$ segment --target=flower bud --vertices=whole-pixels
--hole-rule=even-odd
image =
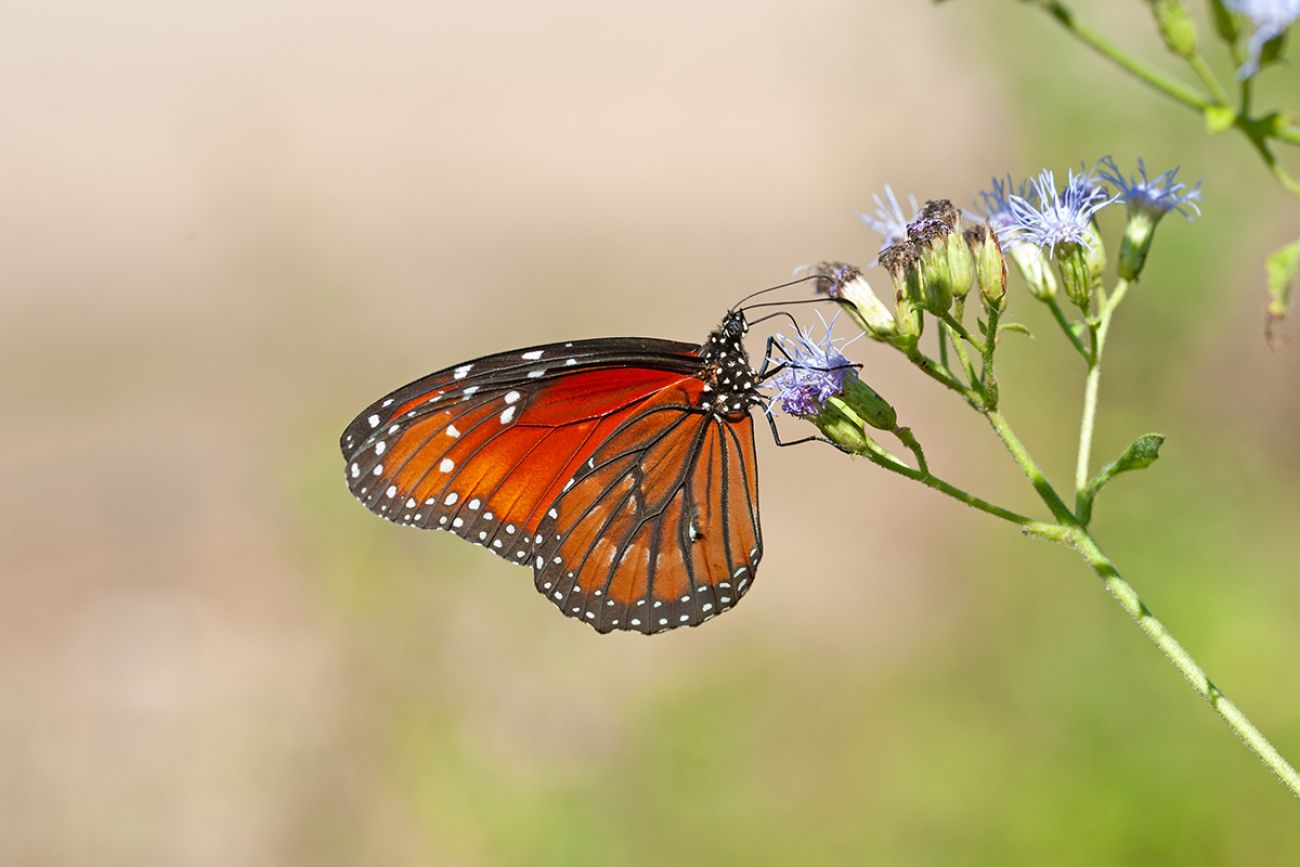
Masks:
[[[854,266],[836,262],[823,262],[816,265],[816,273],[820,276],[816,283],[816,290],[825,294],[840,304],[867,334],[878,340],[887,340],[897,335],[897,326],[894,316],[880,299],[876,296],[862,272]]]
[[[868,427],[892,432],[897,426],[897,416],[893,407],[882,397],[859,379],[853,378],[845,384],[843,392],[827,400],[817,415],[810,419],[827,438],[844,451],[854,454],[862,454],[868,451],[879,451],[879,447],[867,431]]]
[[[1044,302],[1052,300],[1057,294],[1057,282],[1051,268],[1047,257],[1038,246],[1024,242],[1013,241],[1009,245],[1006,251],[1019,270],[1033,296]]]
[[[1159,217],[1148,212],[1131,210],[1121,243],[1117,270],[1120,277],[1131,281],[1137,279],[1145,264],[1154,236],[1155,230]]]
[[[910,243],[901,242],[883,250],[878,261],[890,275],[895,291],[895,319],[897,333],[902,340],[899,344],[902,348],[907,348],[907,344],[914,344],[922,333],[923,321],[921,314],[920,301],[924,293],[918,256]]]
[[[1176,55],[1184,59],[1189,59],[1197,53],[1197,35],[1194,23],[1182,0],[1149,0],[1160,34],[1169,50]]]
[[[865,424],[879,430],[891,431],[897,427],[897,415],[895,409],[877,392],[856,376],[846,382],[843,392],[831,401],[840,403]]]
[[[1088,248],[1082,244],[1073,242],[1063,242],[1057,245],[1054,252],[1065,293],[1068,299],[1085,312],[1089,309],[1094,283],[1092,271],[1087,254]]]
[[[985,306],[990,310],[1001,313],[1005,308],[1006,284],[1006,268],[1004,256],[996,235],[985,223],[979,223],[963,233],[968,246],[973,254],[976,277]]]
[[[936,316],[942,316],[951,309],[954,298],[969,291],[972,272],[967,265],[969,251],[954,250],[949,243],[955,232],[960,215],[949,200],[930,200],[924,205],[917,218],[908,224],[908,238],[919,257],[923,292],[920,300],[924,308]],[[964,285],[958,286],[958,280],[965,280]],[[961,255],[964,251],[967,258],[963,261]]]
[[[1114,187],[1127,208],[1128,220],[1121,244],[1118,266],[1119,277],[1126,280],[1135,280],[1142,271],[1153,239],[1156,226],[1166,213],[1176,211],[1191,220],[1200,213],[1198,202],[1201,192],[1199,181],[1190,187],[1176,180],[1178,169],[1169,170],[1153,178],[1148,176],[1143,160],[1138,160],[1139,175],[1125,175],[1111,157],[1101,159],[1101,176]]]

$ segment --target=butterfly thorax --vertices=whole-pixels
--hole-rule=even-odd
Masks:
[[[717,330],[713,331],[702,346],[699,354],[705,365],[701,377],[705,383],[699,407],[720,416],[748,413],[751,406],[759,401],[757,390],[759,379],[757,374],[750,366],[748,354],[742,341],[748,327],[741,313],[729,312]]]

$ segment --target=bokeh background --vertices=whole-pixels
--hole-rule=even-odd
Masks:
[[[1010,2],[604,3],[228,2],[217,4],[50,2],[0,4],[0,333],[4,386],[0,694],[0,862],[9,865],[566,865],[571,864],[1270,865],[1300,860],[1296,805],[1191,693],[1069,552],[1023,539],[1008,527],[827,449],[760,446],[767,554],[757,588],[738,610],[704,628],[655,637],[595,635],[537,597],[526,573],[446,535],[413,533],[370,517],[346,493],[335,437],[356,410],[392,386],[462,358],[534,342],[623,333],[701,339],[734,299],[821,258],[869,261],[877,241],[854,217],[883,186],[968,203],[991,174],[1073,166],[1106,153],[1206,178],[1205,218],[1162,225],[1151,265],[1113,332],[1097,452],[1103,459],[1147,429],[1170,436],[1160,464],[1107,490],[1096,523],[1100,538],[1150,603],[1286,755],[1300,757],[1299,345],[1270,352],[1262,339],[1262,256],[1300,234],[1300,209],[1278,192],[1239,139],[1204,136],[1199,124],[1069,43],[1040,13]],[[925,442],[939,471],[1015,508],[1036,509],[1027,487],[978,419],[880,348],[858,343],[854,354]],[[1039,337],[1008,340],[1002,364],[1006,411],[1055,478],[1069,478],[1082,372],[1019,286],[1011,308]],[[1079,8],[1128,47],[1160,57],[1143,3],[1079,2]],[[1295,96],[1300,74],[1291,67],[1267,72],[1260,98]]]

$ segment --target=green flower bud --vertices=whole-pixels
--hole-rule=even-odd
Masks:
[[[975,284],[975,264],[971,250],[962,232],[953,230],[947,238],[949,268],[952,279],[952,289],[954,298],[959,301],[965,298]]]
[[[920,301],[924,293],[919,257],[910,243],[900,242],[887,248],[880,254],[879,261],[890,275],[895,291],[896,306],[895,311],[896,332],[901,340],[895,343],[905,350],[909,344],[914,346],[923,331],[923,319],[921,314]]]
[[[820,411],[812,420],[825,436],[842,449],[853,454],[860,454],[879,448],[866,428],[891,431],[897,427],[897,416],[893,407],[876,392],[855,376],[847,382],[842,393],[827,400]]]
[[[1120,277],[1126,280],[1136,280],[1143,268],[1153,240],[1155,230],[1159,217],[1147,211],[1135,210],[1129,212],[1128,220],[1121,243],[1117,269]]]
[[[1086,312],[1089,308],[1093,290],[1094,281],[1087,248],[1082,244],[1071,242],[1062,242],[1056,246],[1054,252],[1065,293],[1068,299]]]
[[[899,334],[894,315],[874,293],[862,272],[857,267],[836,262],[822,262],[815,267],[819,278],[816,282],[816,289],[838,302],[868,335],[878,340],[887,341]]]
[[[979,223],[963,233],[968,246],[974,257],[975,270],[982,300],[987,308],[1000,313],[1005,309],[1006,287],[1006,265],[1002,250],[995,233],[985,223]]]
[[[1160,33],[1168,49],[1177,56],[1186,59],[1193,57],[1197,51],[1197,35],[1194,23],[1182,0],[1147,0],[1150,4]]]
[[[923,291],[920,300],[924,308],[939,317],[951,310],[954,298],[968,293],[973,272],[969,265],[969,250],[955,250],[949,242],[955,233],[960,243],[960,235],[957,230],[960,214],[948,199],[927,201],[914,220],[907,225],[908,238],[919,258]]]

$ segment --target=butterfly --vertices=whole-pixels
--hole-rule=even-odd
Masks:
[[[761,385],[784,369],[805,366],[770,336],[761,370],[752,368],[743,340],[751,327],[744,310],[782,304],[739,305],[756,296],[816,278],[820,293],[842,266],[824,262],[813,275],[755,292],[730,309],[701,345],[651,338],[600,338],[542,345],[485,356],[429,374],[386,395],[360,412],[339,438],[349,490],[367,509],[396,523],[419,528],[448,530],[510,561],[533,569],[535,588],[564,613],[604,633],[620,630],[650,634],[703,623],[733,608],[751,587],[762,553],[753,409],[761,408],[779,446],[823,437],[782,442]],[[775,350],[786,358],[769,371]]]
[[[731,310],[701,345],[649,338],[605,338],[549,344],[490,355],[437,371],[394,391],[364,409],[346,428],[340,440],[350,492],[369,510],[399,524],[428,529],[446,529],[517,564],[532,567],[536,589],[566,614],[602,631],[627,630],[648,634],[699,624],[735,606],[750,587],[762,553],[752,408],[766,404],[742,340],[749,327],[742,311]]]

